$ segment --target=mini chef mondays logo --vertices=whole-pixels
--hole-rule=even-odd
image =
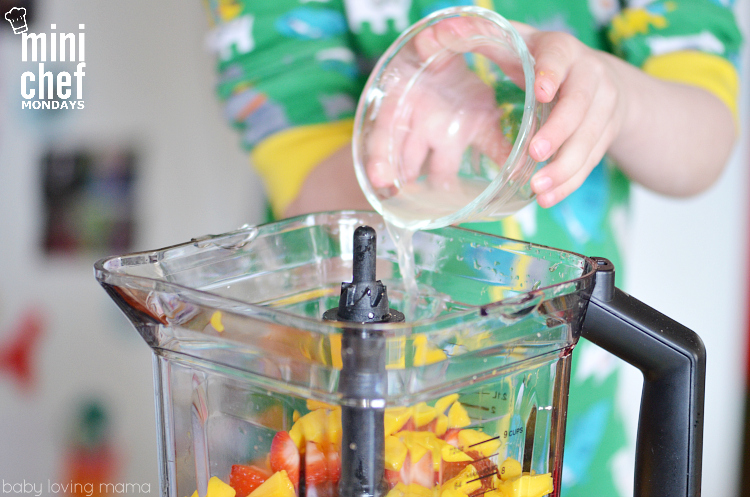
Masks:
[[[79,24],[77,33],[57,32],[57,24],[51,24],[49,33],[30,33],[26,21],[26,12],[24,8],[13,7],[5,14],[5,18],[11,25],[15,34],[21,37],[21,60],[26,70],[21,74],[21,109],[36,109],[71,110],[84,108],[83,91],[83,79],[85,75],[85,43],[84,24]]]

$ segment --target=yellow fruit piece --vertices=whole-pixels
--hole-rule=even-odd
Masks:
[[[386,494],[386,497],[404,497],[405,495],[405,490],[406,486],[403,483],[399,482]]]
[[[437,416],[438,412],[434,407],[428,405],[424,402],[421,402],[415,406],[413,415],[416,427],[421,427],[426,425],[430,423]]]
[[[386,408],[384,416],[384,428],[385,436],[391,435],[400,430],[408,421],[412,415],[414,409],[411,407],[400,407],[398,408]]]
[[[506,497],[505,494],[498,490],[491,490],[483,494],[483,497]]]
[[[465,495],[469,495],[477,489],[481,488],[482,484],[475,468],[471,465],[467,465],[460,473],[453,478],[447,481],[441,488],[441,494],[447,490],[452,489]]]
[[[433,344],[428,342],[426,337],[424,334],[420,334],[414,337],[413,342],[415,348],[413,362],[413,366],[422,366],[431,364],[445,360],[447,357],[444,352]]]
[[[480,452],[483,456],[488,457],[496,454],[501,445],[501,443],[497,437],[491,437],[483,432],[467,429],[469,430],[461,430],[458,435],[459,445],[463,450],[475,450]]]
[[[522,472],[522,467],[519,461],[512,458],[507,458],[499,467],[499,474],[501,479],[505,481],[521,476]]]
[[[297,447],[300,452],[303,453],[306,445],[303,428],[301,421],[302,418],[299,418],[288,432],[290,437]]]
[[[199,497],[199,495],[197,491],[197,490],[190,496],[193,497]]]
[[[465,453],[459,449],[447,443],[441,447],[441,458],[447,462],[454,462],[473,461],[472,457],[469,456]]]
[[[301,413],[295,409],[293,412],[293,414],[292,418],[295,423],[301,416]]]
[[[451,488],[445,488],[441,493],[441,497],[466,497],[466,495],[458,490]]]
[[[443,397],[437,400],[435,404],[435,409],[440,413],[444,414],[451,405],[458,400],[459,394],[455,393]]]
[[[396,471],[400,471],[407,456],[408,450],[406,446],[398,437],[392,435],[385,438],[384,454],[385,462],[385,468]]]
[[[431,489],[428,489],[418,484],[413,483],[406,486],[404,490],[405,497],[432,497],[433,493]]]
[[[542,475],[533,475],[525,474],[509,480],[501,482],[498,488],[507,497],[542,497],[553,492],[553,483],[551,473],[547,473]]]
[[[439,413],[437,417],[437,420],[434,431],[435,435],[439,437],[443,435],[447,432],[448,424],[448,418],[445,414]]]
[[[448,413],[448,428],[462,428],[468,426],[471,422],[468,414],[465,408],[458,402],[454,402],[451,406]]]
[[[418,441],[420,440],[414,434],[417,432],[400,432],[399,437],[408,449],[412,463],[417,462],[431,449]]]
[[[342,426],[341,421],[341,408],[336,408],[336,409],[329,411],[328,410],[327,421],[328,438],[330,442],[336,446],[340,445],[341,439]]]
[[[248,497],[296,497],[294,486],[290,480],[285,470],[282,470],[275,473],[267,480],[250,493]]]
[[[220,479],[215,476],[210,478],[207,486],[207,490],[206,497],[235,497],[236,491],[229,485],[225,483]]]

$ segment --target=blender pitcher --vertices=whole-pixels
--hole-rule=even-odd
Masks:
[[[614,269],[608,261],[453,227],[415,233],[414,246],[419,295],[405,295],[394,243],[375,213],[339,212],[310,215],[199,239],[160,250],[104,259],[96,263],[95,276],[153,350],[161,496],[345,497],[538,497],[560,493],[571,353],[581,335],[643,370],[644,384],[637,447],[635,494],[641,496],[698,496],[700,489],[705,352],[697,335],[613,287]]]

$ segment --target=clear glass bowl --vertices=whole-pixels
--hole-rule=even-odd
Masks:
[[[478,7],[455,7],[438,11],[410,27],[386,51],[371,74],[359,102],[355,119],[353,146],[354,165],[360,185],[372,207],[393,225],[413,230],[437,228],[464,221],[503,217],[512,214],[533,200],[534,196],[529,185],[530,177],[544,164],[535,162],[528,154],[529,141],[548,116],[551,105],[537,102],[534,95],[534,62],[522,38],[509,22],[497,13]]]

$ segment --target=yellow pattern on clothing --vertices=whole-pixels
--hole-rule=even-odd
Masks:
[[[609,35],[613,44],[618,45],[625,39],[630,38],[638,34],[647,34],[651,26],[658,28],[665,28],[668,24],[667,20],[664,16],[653,14],[642,8],[626,8],[612,20],[612,27]]]
[[[351,140],[353,129],[353,120],[349,119],[335,122],[302,126],[282,131],[271,136],[260,143],[251,153],[251,158],[255,168],[265,183],[267,193],[275,216],[281,217],[288,206],[296,197],[309,173],[319,164]]]
[[[735,119],[735,123],[739,123],[738,110],[739,78],[737,71],[733,65],[725,59],[719,56],[703,52],[686,50],[651,57],[646,60],[642,69],[647,73],[660,79],[674,82],[683,83],[705,89],[719,98],[732,112]]]

